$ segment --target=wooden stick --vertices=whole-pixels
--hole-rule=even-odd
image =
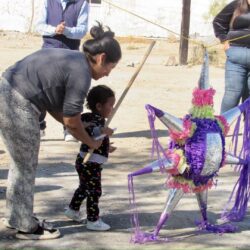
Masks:
[[[157,41],[153,40],[147,50],[140,64],[137,68],[135,72],[131,78],[122,94],[117,102],[117,103],[114,108],[112,113],[107,120],[106,124],[105,122],[105,127],[108,127],[118,109],[126,95],[142,68],[151,52],[156,42]],[[92,149],[90,149],[84,159],[84,163],[86,163],[90,158],[94,150]]]

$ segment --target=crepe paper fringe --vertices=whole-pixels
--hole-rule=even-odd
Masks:
[[[248,203],[250,196],[250,108],[249,105],[245,112],[245,119],[243,137],[243,143],[242,147],[240,151],[240,157],[247,160],[245,163],[237,167],[237,169],[240,173],[239,178],[235,185],[227,203],[224,210],[222,214],[222,218],[232,221],[242,221],[245,216],[247,211]],[[235,143],[235,147],[234,151],[237,151],[239,132],[240,122],[240,118],[239,118],[234,131],[233,138]],[[231,202],[234,196],[234,203],[230,211],[227,210]]]

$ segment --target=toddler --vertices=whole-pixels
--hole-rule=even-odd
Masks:
[[[92,111],[89,113],[84,113],[81,115],[81,119],[86,130],[91,137],[97,137],[103,134],[106,135],[103,140],[102,145],[97,149],[93,153],[89,160],[84,164],[84,159],[90,148],[85,144],[81,144],[80,151],[76,158],[75,167],[78,174],[80,183],[73,196],[68,208],[65,212],[66,217],[78,222],[82,221],[80,213],[80,207],[84,199],[87,199],[86,205],[87,219],[87,230],[105,231],[110,229],[109,225],[103,222],[99,216],[99,200],[102,193],[101,178],[102,164],[106,162],[108,158],[109,152],[113,152],[116,148],[110,145],[109,136],[113,134],[113,130],[109,128],[104,128],[105,120],[112,112],[115,101],[115,96],[113,91],[105,85],[98,85],[90,90],[87,97],[87,107]]]

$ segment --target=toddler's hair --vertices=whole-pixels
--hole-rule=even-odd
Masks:
[[[115,95],[114,91],[105,85],[99,85],[94,87],[89,91],[89,92],[87,96],[87,101],[86,105],[88,109],[89,109],[93,112],[96,112],[96,104],[99,103],[103,105],[104,104],[107,102],[108,98],[113,97],[115,97]]]

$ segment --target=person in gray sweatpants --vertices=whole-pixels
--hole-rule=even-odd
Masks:
[[[91,79],[97,80],[108,75],[121,58],[121,51],[119,43],[114,38],[114,33],[110,30],[104,31],[102,25],[91,27],[90,32],[93,38],[86,41],[83,45],[83,52],[52,48],[53,49],[40,50],[26,57],[7,69],[2,75],[0,82],[0,134],[10,156],[10,166],[8,178],[8,183],[6,199],[7,208],[6,215],[6,226],[19,230],[15,236],[20,239],[32,239],[32,240],[56,238],[60,236],[60,231],[45,223],[41,223],[33,214],[34,188],[36,171],[38,163],[38,156],[40,141],[39,115],[47,111],[58,121],[65,125],[73,136],[93,149],[99,148],[102,142],[100,139],[96,141],[88,135],[81,121],[81,115],[83,104],[91,83]]]
[[[1,134],[9,154],[11,160],[8,178],[8,187],[6,195],[7,205],[6,215],[9,219],[9,223],[14,227],[22,231],[27,232],[32,231],[32,229],[36,227],[37,222],[34,218],[30,216],[33,212],[33,199],[35,175],[38,161],[38,155],[40,140],[40,128],[38,122],[40,112],[32,104],[14,89],[10,85],[5,79],[2,79],[0,86],[0,101],[1,105],[0,114],[0,122]],[[16,218],[22,218],[22,220],[16,220]]]

